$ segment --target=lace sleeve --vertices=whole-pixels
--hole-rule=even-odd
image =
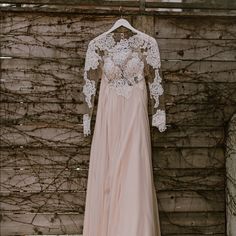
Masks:
[[[161,65],[159,49],[158,45],[154,37],[146,44],[147,48],[144,53],[146,60],[147,65],[146,69],[148,74],[147,78],[150,97],[151,101],[152,117],[152,126],[154,126],[158,128],[160,132],[164,132],[166,129],[166,116],[164,98],[164,81],[162,80]]]
[[[100,61],[102,59],[98,52],[98,49],[96,45],[95,41],[91,40],[89,44],[87,50],[85,60],[84,72],[83,76],[84,80],[83,87],[83,93],[84,103],[86,107],[85,109],[86,111],[84,115],[83,113],[83,130],[84,136],[87,136],[91,134],[91,121],[93,112],[96,90],[99,77]]]

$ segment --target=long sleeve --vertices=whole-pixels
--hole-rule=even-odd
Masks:
[[[91,122],[94,106],[94,104],[96,92],[98,81],[100,77],[100,66],[102,58],[99,54],[98,51],[95,41],[91,40],[89,44],[87,50],[85,60],[84,72],[83,76],[84,80],[83,87],[83,95],[85,107],[85,112],[83,115],[83,130],[84,136],[92,135],[91,134]]]
[[[149,92],[151,101],[152,121],[152,126],[157,127],[160,132],[164,132],[166,129],[166,114],[165,109],[164,88],[164,82],[162,79],[161,65],[159,49],[158,45],[155,39],[156,38],[151,38],[151,39],[146,45],[147,49],[144,53],[147,65],[145,69],[149,75],[147,76]]]

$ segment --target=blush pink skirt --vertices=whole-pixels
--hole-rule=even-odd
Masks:
[[[83,236],[161,236],[157,198],[153,178],[151,143],[149,119],[148,118],[148,100],[145,79],[134,85],[129,98],[117,94],[114,88],[111,88],[106,80],[102,78],[100,86],[96,119],[91,147],[85,209],[83,231]]]

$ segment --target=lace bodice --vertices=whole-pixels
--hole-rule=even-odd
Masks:
[[[83,116],[84,136],[91,134],[90,126],[94,102],[94,98],[96,91],[97,83],[99,79],[97,74],[93,74],[94,70],[99,68],[102,72],[102,78],[107,80],[108,84],[114,89],[116,93],[128,99],[130,95],[134,85],[139,85],[141,80],[145,80],[145,68],[149,65],[154,72],[152,77],[148,76],[148,86],[150,93],[150,99],[153,100],[152,113],[152,125],[158,128],[160,132],[166,131],[166,116],[164,106],[160,104],[160,97],[164,98],[163,93],[162,79],[160,75],[160,67],[161,65],[158,44],[154,38],[146,34],[140,32],[131,36],[128,38],[121,37],[120,41],[116,42],[114,38],[114,33],[103,34],[90,41],[88,47],[86,54],[84,73],[84,79],[83,92],[87,106],[88,106],[87,112]]]
[[[137,52],[133,52],[131,51],[133,50],[129,49],[123,53],[120,51],[116,53],[110,53],[105,57],[104,62],[103,70],[104,74],[104,79],[106,79],[111,87],[115,89],[118,94],[124,96],[128,98],[131,93],[131,92],[133,85],[137,83],[144,78],[143,73],[144,64],[141,60],[138,53]]]

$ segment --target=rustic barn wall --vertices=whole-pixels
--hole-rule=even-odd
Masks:
[[[9,12],[1,14],[1,57],[5,56],[1,64],[1,186],[1,235],[46,234],[81,234],[82,230],[91,138],[82,136],[82,115],[84,111],[82,100],[82,77],[86,49],[90,40],[110,27],[118,17],[114,15],[101,15],[31,12]],[[184,16],[147,16],[129,15],[125,17],[137,28],[153,35],[158,41],[161,55],[163,76],[165,87],[168,131],[160,134],[156,128],[151,127],[152,137],[154,175],[160,209],[162,235],[225,235],[225,126],[236,109],[236,41],[236,32],[235,17]],[[93,125],[96,117],[96,106],[93,118]]]
[[[227,150],[226,159],[226,175],[227,179],[226,192],[226,207],[227,205],[226,212],[227,232],[227,236],[236,236],[236,114],[234,114],[229,123],[228,133],[227,138],[227,147],[226,152]]]

